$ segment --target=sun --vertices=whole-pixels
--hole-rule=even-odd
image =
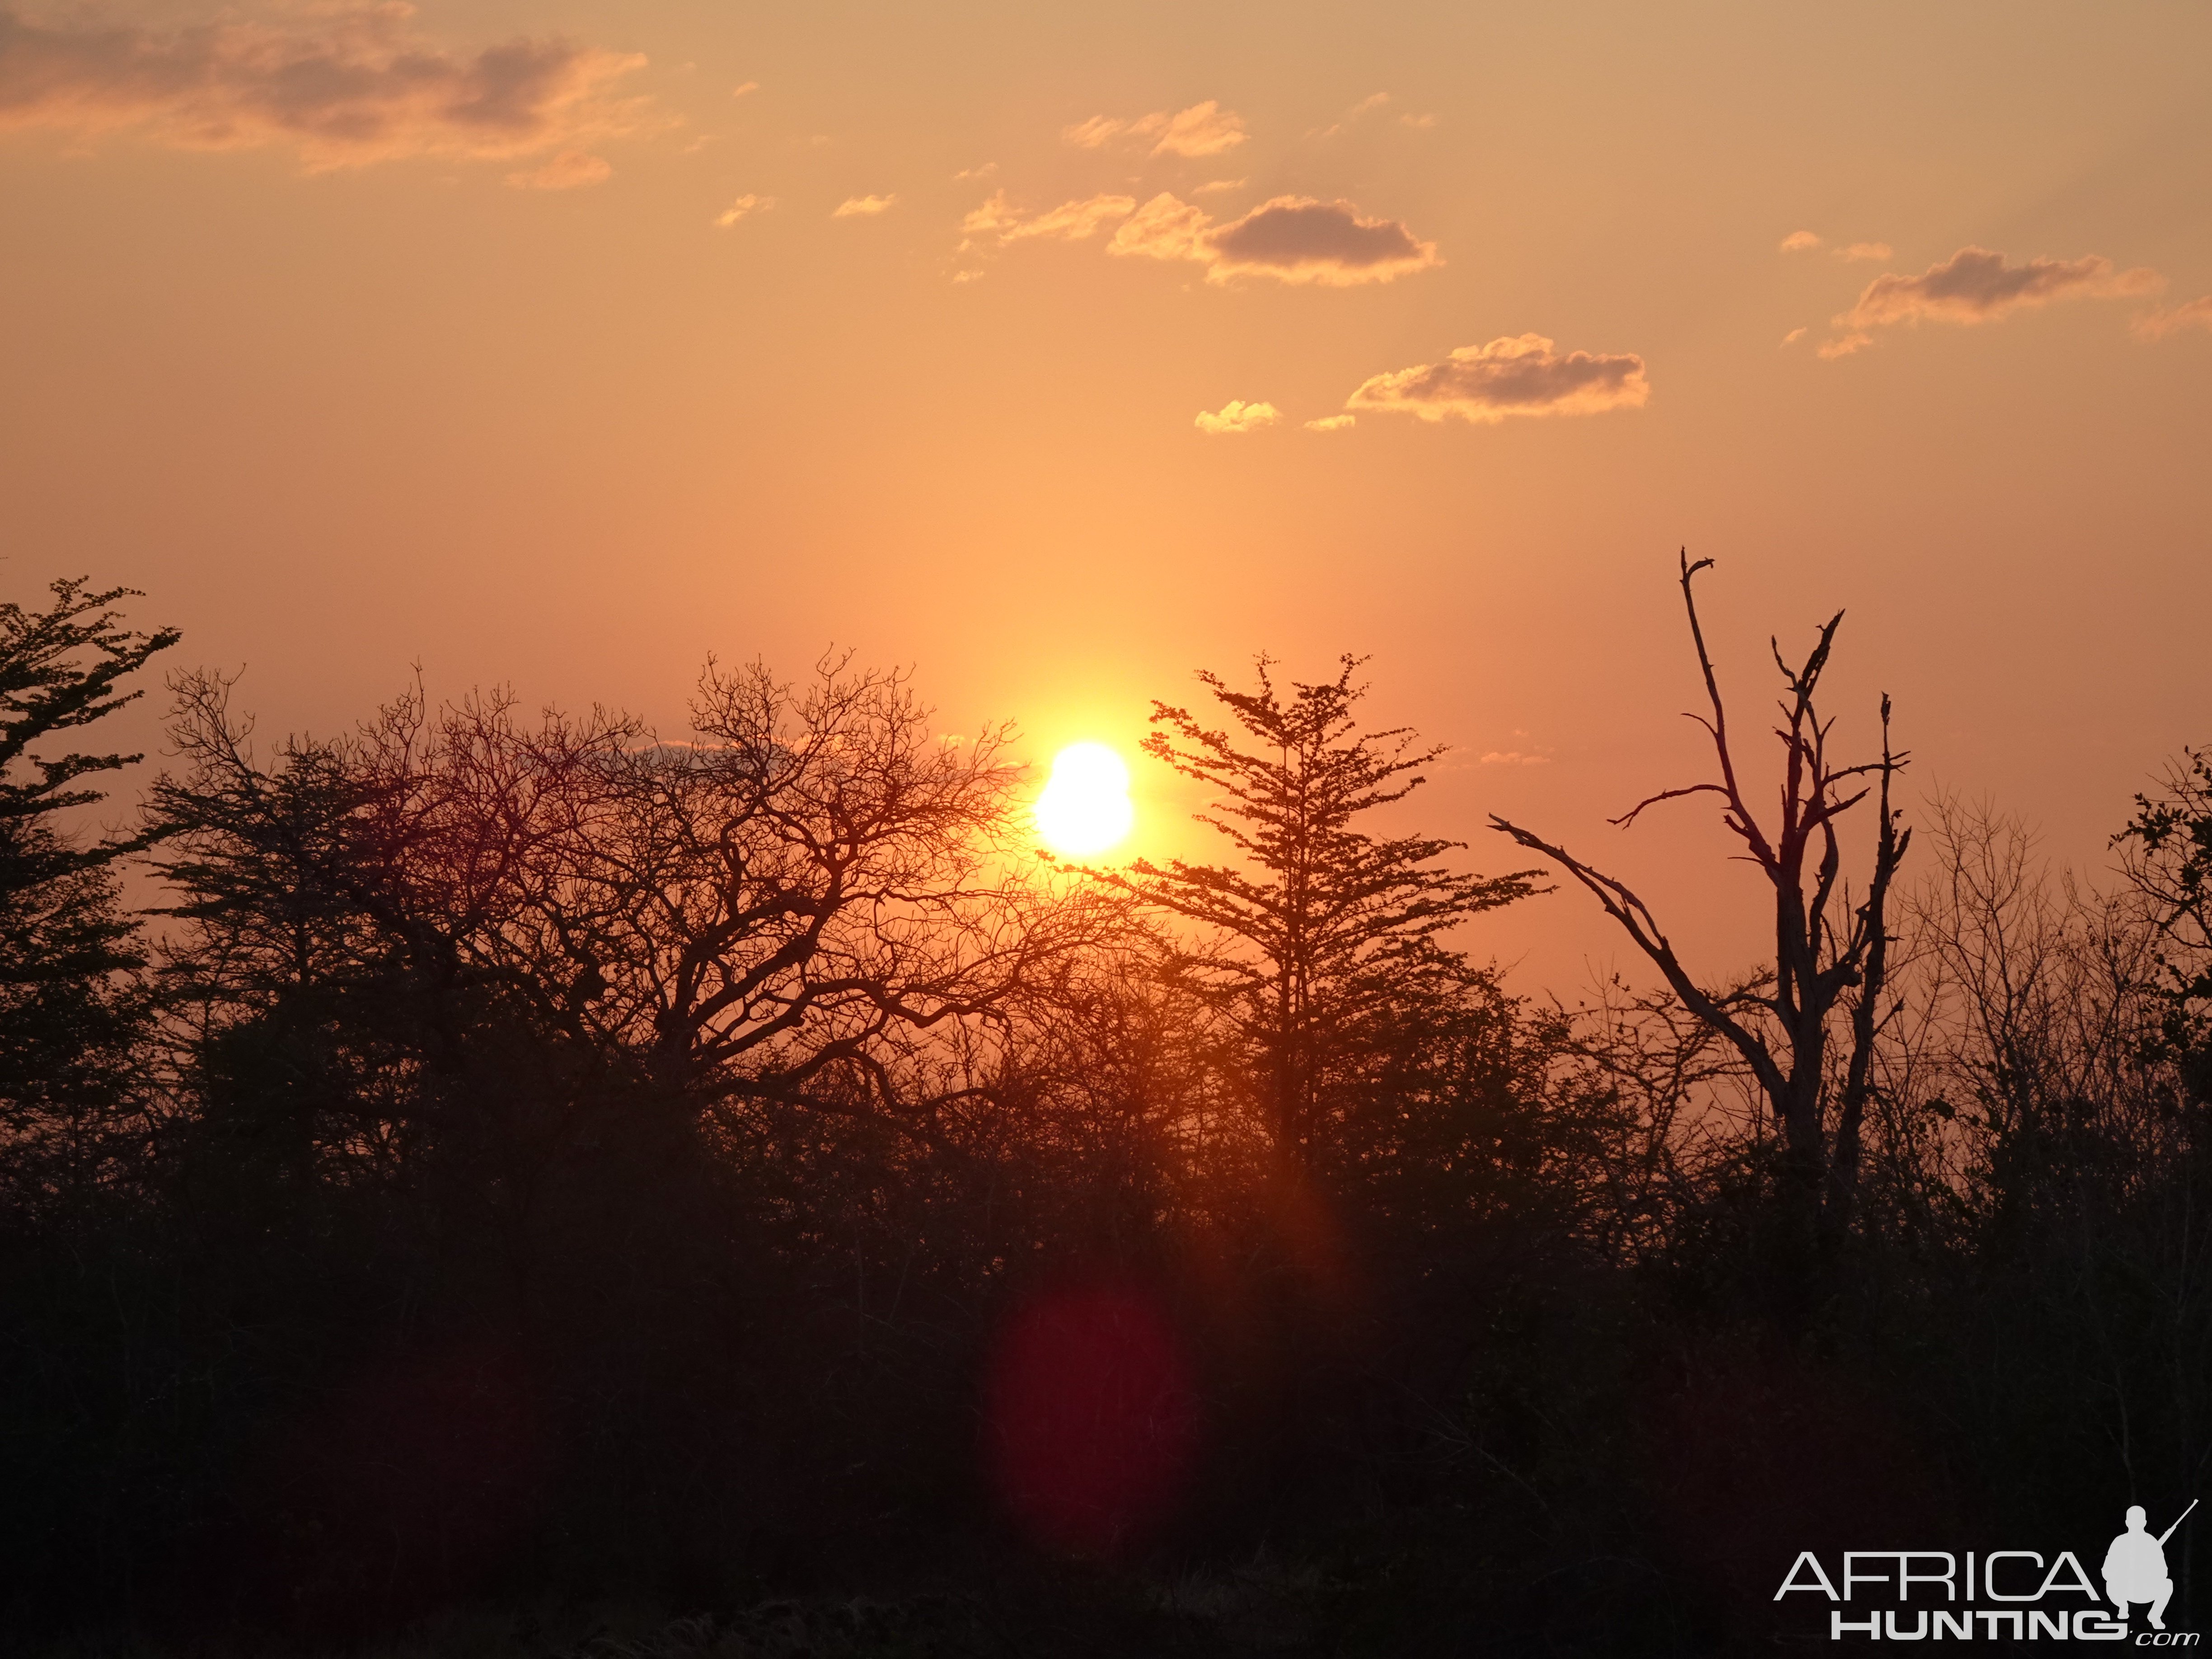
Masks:
[[[1054,758],[1050,775],[1035,805],[1035,823],[1040,836],[1052,851],[1066,858],[1086,858],[1103,852],[1127,838],[1133,823],[1133,807],[1129,797],[1129,771],[1121,757],[1106,744],[1085,741],[1064,748]]]

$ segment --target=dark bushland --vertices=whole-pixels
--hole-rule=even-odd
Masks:
[[[2196,757],[2138,805],[2109,892],[2045,870],[2016,824],[1937,794],[1907,862],[1891,756],[1846,767],[1810,702],[1837,625],[1784,683],[1790,817],[1766,841],[1787,960],[1718,988],[1692,976],[1626,888],[1514,830],[1640,932],[1665,988],[1607,984],[1571,1003],[1518,997],[1458,945],[1541,874],[1468,875],[1452,842],[1387,833],[1436,750],[1359,725],[1356,664],[1316,684],[1205,681],[1209,710],[1161,706],[1151,752],[1205,786],[1227,862],[1060,870],[1035,855],[1001,732],[940,743],[904,681],[829,664],[801,686],[710,665],[680,742],[610,714],[526,720],[501,696],[436,709],[406,696],[346,737],[256,745],[218,679],[177,677],[169,762],[131,831],[95,840],[70,828],[125,756],[55,753],[174,637],[127,629],[115,593],[62,583],[45,611],[0,609],[0,1549],[9,1630],[300,1649],[386,1638],[465,1607],[641,1607],[666,1628],[621,1652],[1752,1652],[1820,1621],[1773,1594],[1800,1549],[2097,1547],[2131,1501],[2177,1514],[2212,1462],[2204,873],[2212,812]],[[1869,888],[1841,878],[1854,777],[1879,785]],[[2170,1544],[2179,1627],[2195,1619],[2197,1533]],[[158,913],[125,908],[124,870],[159,876]],[[529,1614],[495,1649],[568,1650]],[[1730,794],[1736,834],[1768,835]]]

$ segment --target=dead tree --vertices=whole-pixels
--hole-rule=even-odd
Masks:
[[[1612,822],[1625,828],[1657,802],[1708,793],[1723,799],[1723,820],[1773,889],[1777,951],[1772,966],[1741,989],[1708,991],[1686,969],[1649,907],[1628,886],[1516,825],[1493,816],[1492,827],[1550,858],[1586,887],[1660,971],[1680,1003],[1732,1044],[1753,1075],[1770,1111],[1783,1154],[1784,1185],[1804,1243],[1832,1245],[1849,1225],[1856,1194],[1875,1039],[1887,1015],[1882,997],[1890,967],[1887,905],[1910,838],[1891,802],[1891,785],[1907,758],[1889,747],[1890,698],[1881,697],[1882,748],[1880,760],[1838,767],[1828,758],[1829,721],[1818,716],[1814,697],[1844,613],[1829,619],[1802,666],[1794,669],[1770,641],[1784,683],[1778,736],[1784,751],[1778,817],[1770,830],[1753,811],[1741,780],[1714,667],[1694,605],[1693,577],[1713,561],[1690,562],[1683,552],[1679,579],[1711,713],[1692,715],[1713,742],[1719,778],[1659,793]],[[1873,793],[1879,815],[1871,872],[1863,896],[1855,906],[1844,883],[1837,819]],[[1848,1036],[1839,1066],[1832,1048],[1840,1024]]]

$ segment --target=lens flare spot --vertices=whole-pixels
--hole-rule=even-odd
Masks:
[[[1065,858],[1085,858],[1105,852],[1126,838],[1133,824],[1133,808],[1129,795],[1129,772],[1119,755],[1105,744],[1086,741],[1066,747],[1055,757],[1048,781],[1035,805],[1035,822],[1038,834],[1048,848]]]
[[[987,1457],[1000,1499],[1033,1539],[1048,1548],[1081,1557],[1111,1558],[1139,1546],[1170,1514],[1182,1491],[1197,1448],[1200,1423],[1196,1389],[1179,1341],[1149,1297],[1130,1287],[1096,1285],[1066,1288],[1030,1300],[1000,1334],[988,1377]]]

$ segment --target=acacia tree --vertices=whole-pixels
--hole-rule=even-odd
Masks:
[[[1388,1030],[1410,1007],[1436,1012],[1490,989],[1488,979],[1440,938],[1468,917],[1528,895],[1530,872],[1487,878],[1442,867],[1435,860],[1464,843],[1424,836],[1376,836],[1357,826],[1362,817],[1403,799],[1425,781],[1418,770],[1444,751],[1419,746],[1408,728],[1361,732],[1354,710],[1367,688],[1353,680],[1363,659],[1345,656],[1336,679],[1278,690],[1267,657],[1258,659],[1256,691],[1237,691],[1208,671],[1197,677],[1232,717],[1242,736],[1207,726],[1185,708],[1155,702],[1145,751],[1218,793],[1212,810],[1194,815],[1232,844],[1242,861],[1217,865],[1139,860],[1106,878],[1126,892],[1200,927],[1199,939],[1169,947],[1166,967],[1226,1017],[1255,1089],[1263,1132],[1279,1169],[1297,1172],[1334,1153],[1341,1127],[1344,1073],[1359,1054],[1385,1046]]]
[[[1553,860],[1587,889],[1657,969],[1682,1006],[1731,1043],[1757,1083],[1780,1139],[1785,1185],[1805,1243],[1836,1241],[1849,1224],[1856,1196],[1876,1038],[1889,1012],[1883,1001],[1890,967],[1887,903],[1911,836],[1890,802],[1892,782],[1907,758],[1889,748],[1890,699],[1881,698],[1882,750],[1879,760],[1840,765],[1828,753],[1832,721],[1819,715],[1815,699],[1844,612],[1828,620],[1803,662],[1794,668],[1770,641],[1784,683],[1779,726],[1783,774],[1776,817],[1765,823],[1749,804],[1733,748],[1723,702],[1696,608],[1692,580],[1712,560],[1690,561],[1681,554],[1679,580],[1711,713],[1692,715],[1712,741],[1718,777],[1651,795],[1612,823],[1625,828],[1658,802],[1708,793],[1722,798],[1723,822],[1772,890],[1775,960],[1753,983],[1723,992],[1703,986],[1682,962],[1650,907],[1626,884],[1525,829],[1493,815],[1492,827]],[[1875,842],[1866,887],[1855,905],[1844,884],[1838,819],[1872,794],[1876,810]],[[1838,1024],[1843,1024],[1840,1068],[1834,1065]]]
[[[112,865],[146,843],[139,836],[73,836],[63,816],[105,799],[86,779],[134,763],[140,755],[46,751],[46,745],[106,718],[143,694],[124,685],[149,659],[180,637],[173,629],[148,634],[125,627],[114,606],[137,590],[91,591],[82,578],[53,581],[52,603],[41,612],[0,603],[0,1139],[18,1176],[39,1167],[35,1182],[58,1178],[55,1164],[82,1166],[92,1152],[88,1128],[119,1098],[143,1011],[118,977],[141,964],[134,921],[122,910]]]

